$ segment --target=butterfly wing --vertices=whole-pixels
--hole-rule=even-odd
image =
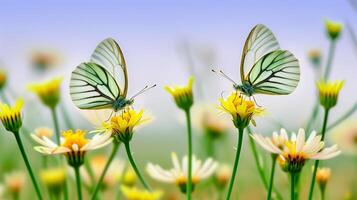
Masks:
[[[103,67],[113,74],[116,79],[118,84],[122,90],[120,91],[120,95],[126,98],[128,86],[128,80],[126,64],[123,53],[122,53],[121,49],[118,44],[115,40],[111,38],[108,38],[104,40],[99,44],[98,44],[91,57],[91,62],[95,63]]]
[[[246,77],[245,76],[245,71],[243,70],[247,69],[252,66],[260,59],[265,55],[269,53],[279,49],[279,44],[272,32],[265,26],[261,24],[258,24],[252,29],[247,38],[244,46],[241,59],[240,70],[241,80],[242,82],[248,78]]]
[[[264,56],[259,60],[253,66],[247,75],[247,80],[254,89],[255,93],[267,94],[276,95],[284,95],[289,94],[294,91],[298,84],[300,79],[300,70],[298,61],[293,54],[286,50],[278,50],[270,53]]]
[[[113,102],[119,97],[120,93],[120,88],[116,82],[113,76],[104,68],[97,64],[93,63],[81,63],[72,73],[70,83],[70,92],[71,98],[74,103],[78,108],[83,109],[97,109],[112,108]]]

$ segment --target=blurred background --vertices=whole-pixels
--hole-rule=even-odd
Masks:
[[[176,107],[169,94],[163,90],[163,85],[186,84],[189,76],[193,74],[196,78],[194,91],[195,99],[194,124],[199,124],[195,128],[195,153],[202,159],[207,156],[204,147],[204,131],[200,128],[199,115],[201,107],[216,107],[221,94],[226,95],[233,89],[231,83],[211,72],[211,69],[221,69],[239,83],[239,62],[244,42],[252,27],[259,23],[264,24],[271,29],[279,41],[282,48],[291,51],[299,59],[301,70],[301,80],[295,92],[287,96],[256,95],[257,102],[266,109],[268,114],[264,117],[257,119],[257,126],[254,131],[263,134],[270,135],[272,131],[280,129],[281,125],[292,131],[305,126],[310,115],[316,98],[316,70],[309,59],[308,52],[312,49],[317,49],[321,54],[323,67],[325,64],[329,45],[324,26],[325,19],[341,22],[345,25],[337,45],[331,76],[331,80],[344,79],[346,83],[341,93],[337,107],[333,109],[330,118],[332,123],[354,106],[357,99],[357,47],[350,30],[357,31],[357,3],[353,0],[281,1],[277,0],[267,1],[224,2],[212,1],[42,1],[27,0],[29,1],[2,1],[0,8],[0,68],[6,71],[7,77],[6,95],[12,102],[18,97],[25,97],[24,123],[30,131],[39,126],[53,127],[49,111],[38,101],[37,97],[26,90],[27,83],[44,81],[57,76],[63,76],[61,109],[67,111],[75,127],[90,130],[96,128],[88,122],[70,100],[69,91],[70,72],[80,63],[89,60],[91,54],[98,43],[108,37],[114,38],[122,48],[127,63],[129,78],[129,97],[148,84],[157,84],[158,86],[135,99],[135,108],[144,108],[153,119],[151,123],[137,131],[132,142],[133,150],[140,167],[144,169],[147,162],[159,163],[166,167],[170,167],[170,153],[174,151],[181,156],[186,153],[186,132],[183,114]],[[356,175],[357,159],[355,150],[354,154],[345,154],[324,163],[332,168],[332,180],[327,191],[327,199],[343,199],[357,187],[351,187],[351,182]],[[238,187],[240,199],[265,199],[265,192],[258,175],[246,140],[239,169]],[[19,156],[12,136],[2,129],[0,136],[0,179],[8,172],[14,169],[24,169],[22,161]],[[228,119],[229,130],[216,144],[214,157],[220,162],[233,163],[233,157],[236,134]],[[288,178],[279,170],[276,185],[284,196],[288,194]],[[39,154],[32,149],[32,143],[29,139],[26,143],[33,165],[40,167]],[[150,179],[151,183],[176,195],[178,199],[183,198],[176,187],[166,186]],[[211,199],[203,194],[197,194],[196,199]],[[22,195],[33,192],[30,186]],[[60,121],[61,129],[66,129],[65,122]],[[304,168],[307,174],[311,168],[310,165]],[[301,183],[302,191],[306,191],[305,185]],[[356,119],[355,113],[348,120]],[[266,154],[258,147],[262,155]],[[222,116],[221,121],[228,121]],[[123,153],[122,160],[127,159]],[[101,152],[106,153],[108,147]],[[234,199],[238,199],[236,191]],[[329,142],[333,142],[329,136]],[[301,198],[305,199],[304,193]]]

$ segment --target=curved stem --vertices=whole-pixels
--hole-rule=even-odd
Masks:
[[[127,155],[130,163],[136,174],[139,178],[139,179],[145,188],[145,189],[150,190],[151,190],[149,186],[146,182],[145,180],[138,169],[134,160],[131,153],[129,142],[126,142],[124,143]]]
[[[272,155],[272,165],[270,179],[269,189],[268,191],[267,200],[270,200],[271,198],[272,190],[274,181],[274,177],[276,162],[277,155],[273,154]]]
[[[77,190],[78,200],[82,200],[82,196],[81,185],[81,179],[79,170],[80,166],[75,166],[74,168],[73,166],[75,173],[76,180],[76,184]]]
[[[239,162],[240,154],[242,146],[243,137],[243,133],[244,129],[242,128],[238,128],[238,133],[239,133],[238,137],[238,141],[236,153],[236,157],[235,158],[233,170],[229,186],[226,198],[226,200],[229,200],[232,192],[233,187],[236,174]]]
[[[58,120],[56,109],[55,107],[52,107],[51,110],[52,117],[54,125],[56,136],[56,141],[59,146],[60,144],[60,130]]]
[[[105,176],[110,166],[110,165],[114,158],[119,148],[119,145],[120,143],[114,141],[112,151],[108,160],[103,170],[96,186],[92,195],[92,200],[95,200],[99,190],[101,187]]]
[[[314,187],[315,183],[315,180],[318,167],[319,163],[319,160],[316,160],[314,165],[313,174],[310,185],[309,196],[309,200],[312,200]],[[321,141],[324,141],[326,129],[326,127],[328,119],[329,109],[325,109],[325,112],[323,124],[321,134],[322,134]]]
[[[30,164],[24,148],[20,136],[19,132],[14,132],[15,137],[19,148],[26,166],[26,167],[31,178],[31,180],[35,189],[37,196],[39,200],[42,200],[42,196],[39,185],[38,184],[35,177]]]
[[[187,200],[189,200],[191,199],[192,185],[192,137],[191,120],[190,111],[189,109],[185,111],[186,116],[187,130],[188,136],[187,134],[188,140],[188,177],[188,182],[186,186],[186,190]]]

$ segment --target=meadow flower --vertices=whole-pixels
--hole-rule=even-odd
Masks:
[[[50,68],[55,66],[59,63],[60,59],[59,54],[58,54],[52,50],[47,50],[47,49],[45,50],[36,50],[32,52],[31,53],[30,57],[32,65],[36,69],[40,71],[42,71]]]
[[[318,67],[322,66],[321,65],[321,61],[322,57],[321,55],[321,51],[317,49],[310,49],[312,50],[308,51],[308,57],[310,61],[313,65],[313,66]]]
[[[54,133],[53,134],[53,129],[46,127],[39,127],[34,130],[34,134],[40,138],[44,137],[51,138],[52,138],[52,137]]]
[[[0,90],[2,90],[6,84],[7,82],[7,75],[5,71],[4,70],[0,70]]]
[[[357,155],[357,121],[356,119],[352,119],[342,123],[332,131],[332,140],[338,144],[341,149],[342,152],[344,153]]]
[[[280,158],[280,162],[284,171],[293,172],[291,173],[296,173],[300,172],[306,161],[311,159],[318,160],[323,160],[332,158],[340,154],[340,152],[337,147],[337,144],[327,148],[324,148],[325,143],[321,141],[321,135],[317,135],[314,130],[305,142],[305,133],[304,129],[299,129],[298,134],[292,133],[291,137],[285,144],[282,149],[281,149],[276,146],[272,144],[268,145],[269,142],[264,143],[262,146],[264,149],[274,154],[278,154]]]
[[[23,171],[14,171],[4,175],[4,183],[7,190],[8,191],[14,196],[18,196],[20,192],[24,189],[25,186],[26,176]]]
[[[328,35],[331,40],[335,40],[338,39],[339,36],[343,28],[343,25],[341,23],[332,21],[330,20],[325,20],[325,28]]]
[[[121,186],[120,189],[123,194],[126,198],[128,200],[157,200],[161,198],[162,194],[162,192],[157,190],[155,191],[141,190],[135,187],[133,187]]]
[[[161,166],[150,163],[147,166],[147,171],[150,176],[155,179],[159,181],[169,183],[173,183],[180,187],[181,192],[186,193],[186,187],[188,180],[187,176],[188,172],[187,171],[187,167],[188,157],[184,155],[181,165],[176,154],[172,152],[171,157],[174,168],[169,170],[164,170]],[[214,173],[218,166],[218,163],[214,161],[210,158],[203,162],[199,160],[193,155],[192,159],[193,163],[192,168],[192,185],[193,183],[192,191],[194,190],[194,186],[203,180],[208,178]]]
[[[0,119],[2,122],[6,130],[16,133],[18,132],[22,125],[22,117],[21,113],[24,102],[22,99],[18,99],[13,107],[10,107],[10,106],[6,104],[0,103]]]
[[[137,176],[134,170],[130,167],[128,167],[123,175],[121,182],[122,184],[126,186],[131,187],[135,186],[135,185],[137,181]]]
[[[91,139],[85,138],[86,132],[78,129],[75,132],[71,130],[64,131],[62,134],[64,138],[61,138],[61,143],[62,144],[58,145],[48,138],[46,137],[39,137],[33,133],[31,136],[35,141],[43,146],[36,146],[35,150],[41,153],[49,155],[63,154],[68,158],[68,163],[72,166],[79,166],[83,164],[84,160],[84,156],[87,151],[94,150],[103,147],[108,144],[112,142],[111,135],[107,133],[99,134],[94,135]]]
[[[40,172],[40,176],[43,183],[49,190],[52,193],[58,196],[62,189],[65,183],[67,174],[66,170],[63,168],[47,168],[49,169],[45,169]]]
[[[36,83],[30,84],[28,85],[28,89],[36,94],[45,105],[53,109],[58,103],[60,99],[60,88],[63,78],[61,77],[55,77],[57,78],[40,83]]]
[[[329,109],[333,107],[337,104],[338,96],[344,84],[344,81],[342,81],[326,82],[323,80],[322,80],[316,84],[319,92],[320,103],[325,109]]]
[[[247,100],[238,92],[232,92],[230,96],[228,98],[224,99],[225,98],[220,98],[220,109],[226,112],[232,116],[232,120],[236,128],[244,128],[249,125],[250,122],[252,122],[254,126],[255,124],[253,117],[257,115],[262,114],[263,110],[262,108],[257,107],[253,101]]]
[[[220,164],[217,169],[214,175],[214,179],[216,184],[220,189],[224,189],[229,182],[232,172],[232,167],[230,165],[226,164]]]
[[[282,128],[279,135],[277,132],[273,132],[273,134],[271,138],[269,137],[265,137],[259,134],[254,133],[251,136],[257,143],[265,149],[269,151],[270,148],[277,148],[282,150],[284,147],[286,143],[289,139],[286,130]]]
[[[316,179],[315,179],[319,186],[321,190],[324,190],[326,186],[327,183],[331,177],[331,169],[329,168],[318,168],[317,170]]]
[[[185,86],[172,86],[174,87],[165,86],[165,90],[171,94],[177,106],[181,109],[185,110],[189,110],[193,104],[194,100],[193,101],[192,85],[193,87],[194,78],[192,77],[190,77],[187,85]]]

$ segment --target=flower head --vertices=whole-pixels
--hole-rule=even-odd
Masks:
[[[50,191],[57,194],[61,191],[66,179],[66,170],[63,168],[48,168],[50,169],[45,169],[40,172],[40,176],[42,181],[44,184],[49,190]]]
[[[321,81],[317,83],[317,87],[319,92],[320,103],[325,109],[329,109],[333,107],[337,104],[338,96],[344,84],[344,81],[325,82],[324,80]]]
[[[336,145],[331,146],[333,147],[324,148],[324,143],[321,139],[321,135],[317,135],[314,130],[305,142],[305,132],[303,129],[299,129],[298,134],[293,133],[290,139],[286,141],[283,147],[281,148],[273,143],[270,139],[264,138],[253,133],[253,138],[257,138],[256,141],[266,150],[274,154],[278,154],[279,156],[278,160],[284,171],[293,172],[300,172],[306,161],[310,159],[321,160],[329,159],[341,154]]]
[[[162,192],[160,191],[154,191],[140,190],[135,187],[130,187],[122,186],[120,187],[121,191],[126,198],[126,199],[131,200],[157,200],[161,198],[162,194]]]
[[[165,90],[169,92],[173,97],[177,106],[181,109],[185,110],[189,110],[193,104],[194,100],[193,99],[192,85],[193,87],[194,78],[192,77],[190,77],[188,83],[188,85],[184,86],[172,86],[174,87],[165,86]]]
[[[330,20],[325,20],[325,25],[326,31],[328,35],[331,40],[335,40],[338,39],[339,36],[343,28],[343,25],[341,23],[332,21]]]
[[[7,75],[5,71],[4,70],[0,70],[0,90],[2,90],[6,84],[7,80]]]
[[[21,112],[24,102],[22,99],[18,99],[13,107],[10,107],[10,106],[6,104],[0,103],[0,119],[2,122],[6,130],[13,132],[18,132],[22,125],[22,117]]]
[[[188,156],[183,157],[181,165],[175,153],[172,153],[171,155],[174,168],[169,170],[165,170],[160,166],[149,163],[147,167],[147,171],[151,177],[160,181],[169,183],[173,183],[180,187],[181,191],[186,194],[187,174],[188,174],[187,169]],[[192,161],[192,181],[193,187],[198,184],[202,180],[207,178],[213,174],[218,166],[218,163],[209,158],[202,164],[201,160],[198,160],[193,154]]]
[[[317,49],[311,49],[308,53],[308,55],[309,59],[314,66],[319,67],[321,63],[321,51]]]
[[[86,138],[85,135],[86,133],[79,129],[74,132],[71,130],[65,131],[62,133],[63,137],[61,140],[61,145],[58,145],[46,137],[39,137],[34,134],[31,135],[33,139],[37,142],[43,146],[36,146],[35,150],[41,153],[49,155],[60,154],[64,154],[67,156],[68,162],[71,166],[79,166],[83,164],[84,160],[84,156],[86,152],[92,150],[97,149],[103,147],[108,144],[112,141],[110,133],[98,134],[94,135],[91,139]]]
[[[31,52],[31,60],[32,66],[36,69],[40,71],[44,71],[45,70],[53,67],[60,63],[60,55],[56,52],[54,50],[48,49],[41,49]]]
[[[285,129],[281,129],[279,135],[277,132],[273,132],[273,134],[271,138],[269,137],[265,137],[261,135],[257,134],[253,134],[251,135],[254,140],[261,146],[266,149],[268,149],[273,146],[279,149],[283,149],[286,143],[289,139],[287,133]]]
[[[21,171],[15,171],[7,174],[5,174],[4,178],[5,186],[10,193],[16,195],[18,195],[25,185],[26,177],[25,173]]]
[[[41,137],[45,137],[50,138],[52,137],[54,133],[52,129],[47,127],[39,127],[35,129],[34,132],[35,135],[41,138]]]
[[[254,120],[252,118],[256,115],[260,114],[264,111],[262,110],[264,109],[256,107],[255,103],[252,101],[244,99],[242,95],[241,96],[239,92],[233,92],[227,99],[221,98],[220,101],[220,109],[228,113],[232,116],[232,120],[236,128],[244,128],[250,124],[251,120],[253,124],[255,124]]]
[[[125,172],[123,176],[121,181],[125,186],[132,187],[136,184],[137,180],[137,176],[134,170],[130,167],[128,167]]]
[[[214,176],[216,185],[221,189],[224,189],[225,187],[229,182],[232,172],[232,167],[229,165],[225,164],[221,164],[216,171]]]
[[[331,169],[329,168],[318,168],[316,176],[316,181],[318,184],[321,190],[324,190],[326,186],[326,185],[329,180],[331,176]]]
[[[28,89],[38,95],[38,96],[45,105],[51,107],[49,108],[54,108],[58,103],[60,99],[60,86],[62,82],[63,78],[62,77],[58,77],[51,80],[43,82],[44,83],[36,83],[30,84],[28,85]]]

